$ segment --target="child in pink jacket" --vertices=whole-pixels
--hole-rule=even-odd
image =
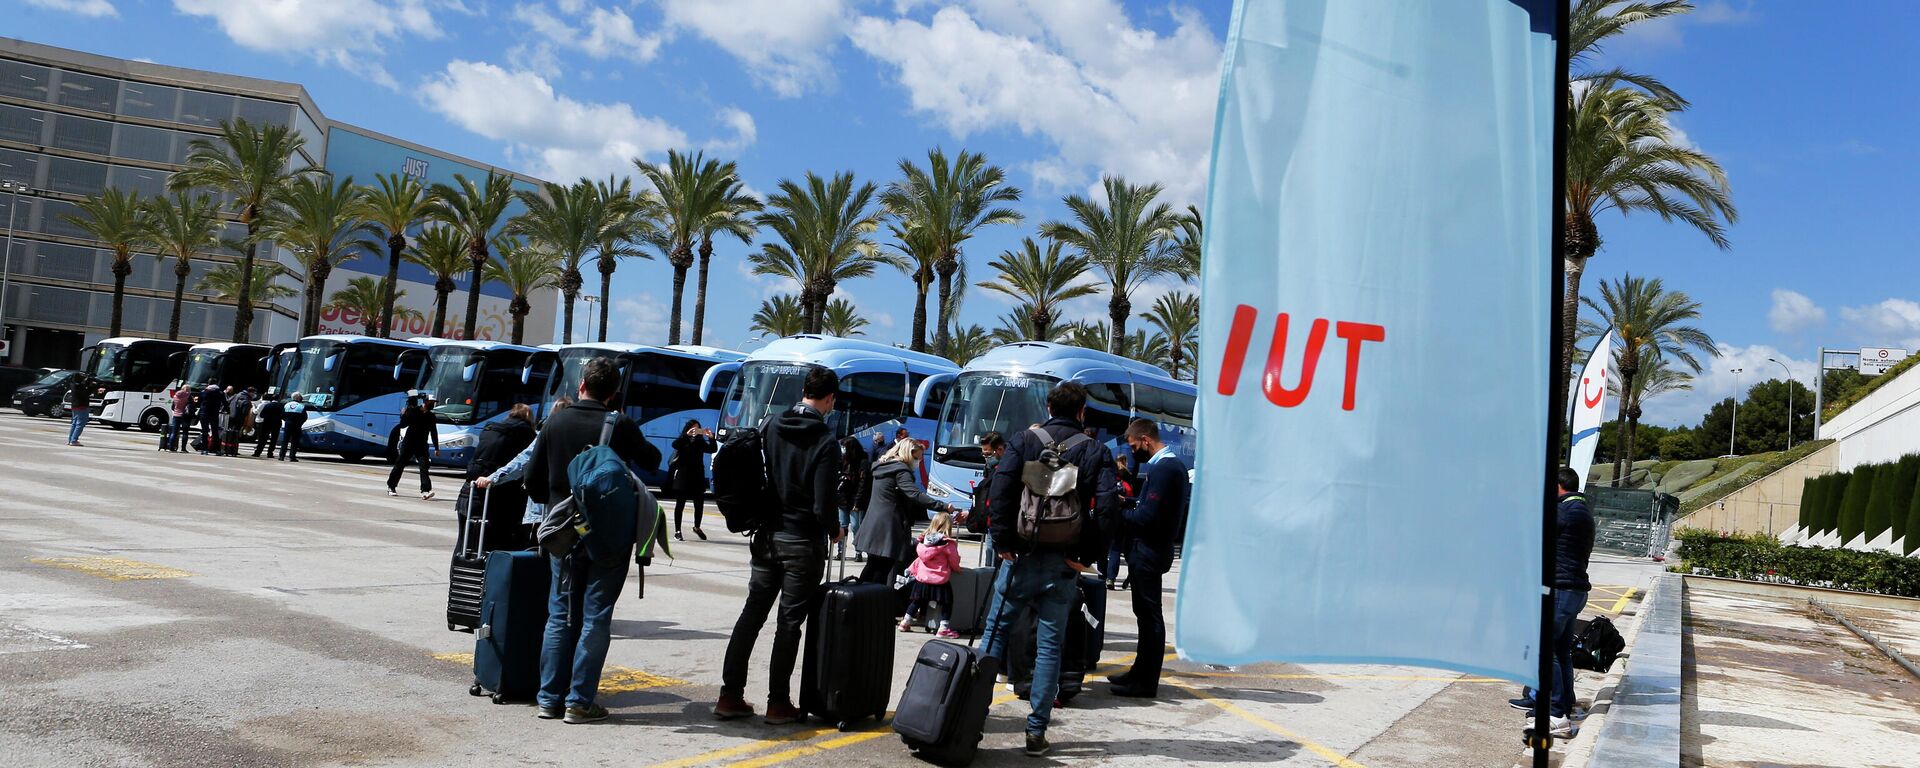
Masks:
[[[951,518],[948,512],[940,512],[931,521],[924,536],[917,543],[917,559],[905,571],[913,580],[907,612],[899,626],[900,632],[910,632],[928,604],[935,605],[939,638],[955,638],[959,635],[950,628],[947,613],[952,601],[952,592],[949,583],[952,573],[961,567],[958,543],[951,537]]]

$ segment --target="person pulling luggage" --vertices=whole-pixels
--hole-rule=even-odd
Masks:
[[[229,387],[230,392],[225,415],[225,429],[222,434],[221,449],[227,456],[235,457],[239,456],[239,442],[246,429],[248,421],[252,415],[253,390],[249,388],[236,391]]]

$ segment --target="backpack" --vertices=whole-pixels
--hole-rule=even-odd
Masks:
[[[739,430],[715,452],[712,462],[713,487],[716,504],[724,517],[728,530],[733,533],[750,534],[776,521],[780,507],[768,475],[763,428]]]
[[[1023,540],[1038,546],[1062,547],[1071,545],[1079,541],[1086,505],[1078,493],[1078,467],[1066,459],[1066,454],[1091,439],[1079,432],[1064,441],[1055,442],[1043,428],[1032,428],[1031,432],[1042,446],[1039,458],[1024,463],[1016,531]]]
[[[1605,673],[1625,648],[1624,640],[1608,617],[1600,616],[1591,620],[1576,634],[1572,656],[1573,667]]]
[[[661,530],[662,512],[647,489],[608,444],[620,413],[608,412],[598,443],[574,457],[568,464],[567,473],[571,494],[550,507],[535,533],[543,550],[557,558],[569,555],[582,545],[596,561],[622,557],[638,542],[647,554]],[[648,506],[652,506],[654,515],[643,514]]]

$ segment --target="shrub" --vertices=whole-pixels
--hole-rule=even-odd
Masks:
[[[1863,534],[1868,541],[1874,540],[1893,526],[1896,507],[1904,512],[1908,508],[1913,486],[1912,463],[1903,459],[1899,461],[1878,465],[1866,508]],[[1904,526],[1904,514],[1899,522]]]
[[[1920,492],[1916,492],[1910,500],[1905,522],[1904,553],[1911,556],[1920,546]],[[1920,485],[1920,476],[1917,476],[1917,485]]]
[[[1841,500],[1839,509],[1838,526],[1842,545],[1852,541],[1861,534],[1865,526],[1866,510],[1879,465],[1863,465],[1855,468]]]
[[[1825,489],[1821,495],[1822,504],[1820,512],[1819,529],[1822,533],[1838,531],[1841,501],[1852,477],[1852,472],[1829,475],[1825,480]]]
[[[1809,536],[1820,529],[1823,508],[1825,501],[1824,496],[1828,487],[1827,475],[1809,477],[1804,481],[1800,507],[1799,523],[1802,528]]]
[[[1785,546],[1767,535],[1729,536],[1690,528],[1679,533],[1680,547],[1676,552],[1681,572],[1737,579],[1799,585],[1907,597],[1920,597],[1920,559],[1880,552]]]

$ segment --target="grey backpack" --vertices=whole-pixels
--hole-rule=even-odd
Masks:
[[[1077,466],[1065,458],[1067,453],[1091,439],[1079,432],[1065,440],[1056,442],[1043,428],[1032,428],[1031,432],[1042,447],[1039,457],[1024,464],[1021,473],[1022,483],[1016,531],[1021,538],[1037,546],[1060,547],[1073,545],[1079,538],[1087,506],[1078,494],[1079,477]]]

